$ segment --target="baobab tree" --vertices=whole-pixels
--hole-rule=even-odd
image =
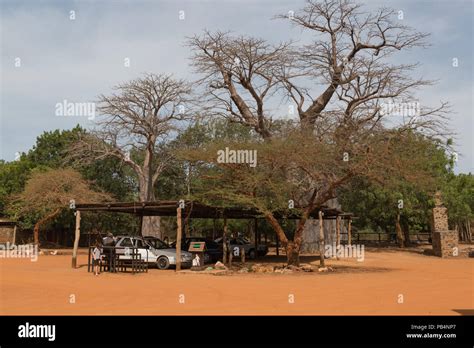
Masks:
[[[210,96],[208,108],[216,114],[247,125],[264,138],[271,138],[273,121],[279,111],[274,108],[286,95],[297,110],[302,128],[315,127],[317,118],[330,118],[341,109],[341,101],[346,104],[346,113],[354,113],[355,107],[359,113],[363,106],[373,114],[377,114],[384,102],[388,103],[394,101],[408,103],[414,101],[414,93],[418,88],[430,85],[432,81],[412,77],[418,64],[393,64],[391,58],[398,52],[417,47],[426,47],[428,35],[405,25],[393,9],[383,8],[373,13],[365,12],[361,5],[348,0],[327,0],[323,1],[308,1],[306,7],[295,13],[276,16],[313,33],[315,38],[313,43],[300,47],[291,42],[285,42],[274,45],[263,39],[246,36],[236,36],[226,32],[206,32],[188,39],[188,46],[193,50],[192,65],[202,76],[199,82],[206,86],[203,96]],[[421,115],[413,115],[419,123],[426,116],[445,110],[446,103],[434,108],[425,108]],[[414,117],[405,122],[410,123],[416,121]],[[323,86],[322,90],[313,87]]]
[[[86,162],[109,157],[116,157],[133,170],[137,178],[139,191],[137,196],[140,201],[152,201],[156,199],[154,188],[159,177],[169,162],[170,155],[165,149],[165,141],[179,128],[179,122],[183,120],[190,114],[191,88],[190,84],[182,80],[175,79],[168,75],[148,74],[140,78],[121,84],[114,88],[114,93],[108,96],[104,95],[100,96],[98,109],[100,113],[96,131],[86,135],[73,145],[69,152],[71,157],[80,162]],[[142,235],[161,235],[158,217],[145,217],[143,220]]]
[[[285,86],[291,99],[296,105],[303,126],[314,125],[318,117],[323,117],[322,113],[328,110],[334,97],[339,96],[347,90],[348,86],[371,87],[367,90],[360,88],[356,99],[351,105],[377,99],[407,97],[415,88],[427,85],[430,81],[408,78],[416,64],[393,65],[389,60],[396,52],[416,47],[425,47],[428,35],[403,24],[403,18],[395,10],[385,7],[373,12],[364,11],[363,6],[350,0],[325,0],[319,1],[309,0],[304,8],[293,15],[280,15],[276,17],[290,20],[292,24],[314,34],[314,42],[297,49],[294,53],[293,65],[288,67],[280,79]],[[322,85],[322,90],[312,91],[298,85],[293,76],[300,76],[306,74],[310,83]]]
[[[290,42],[271,45],[262,39],[243,36],[234,36],[227,32],[219,32],[213,33],[206,31],[202,36],[196,35],[188,40],[188,46],[193,50],[192,65],[198,73],[203,74],[202,78],[197,81],[205,86],[203,96],[207,102],[206,113],[210,116],[221,116],[229,118],[232,122],[238,122],[249,126],[264,139],[270,138],[272,134],[272,119],[271,111],[268,105],[278,94],[279,84],[278,71],[289,57],[288,52]],[[279,98],[283,97],[280,92]]]
[[[210,109],[225,111],[216,113],[252,128],[267,143],[272,144],[278,127],[274,127],[278,110],[271,110],[275,102],[270,96],[280,101],[285,98],[296,107],[298,117],[296,123],[302,132],[285,133],[307,146],[298,150],[309,156],[308,147],[313,146],[313,162],[300,165],[298,175],[301,185],[297,185],[300,207],[304,213],[292,242],[279,232],[277,223],[271,215],[267,216],[291,258],[289,262],[296,263],[302,241],[301,230],[309,213],[337,196],[337,189],[348,183],[353,177],[370,175],[370,179],[383,181],[387,174],[392,175],[390,168],[398,167],[409,157],[402,159],[400,154],[407,154],[398,144],[410,144],[413,133],[429,140],[444,135],[444,120],[448,111],[447,102],[433,108],[423,105],[415,99],[417,89],[430,85],[432,81],[415,77],[417,64],[393,64],[395,54],[416,47],[425,47],[428,34],[419,32],[403,24],[396,11],[385,8],[372,12],[366,12],[361,5],[347,0],[325,0],[321,1],[308,1],[306,7],[289,16],[285,14],[277,17],[288,19],[294,24],[315,34],[314,43],[299,47],[290,42],[273,45],[262,39],[242,36],[233,36],[227,33],[206,33],[191,38],[188,42],[193,51],[193,64],[203,75],[201,82],[206,83],[212,102]],[[322,163],[318,162],[325,156],[332,156],[334,160]],[[298,163],[290,163],[286,163],[290,168]],[[305,142],[300,136],[309,138]]]

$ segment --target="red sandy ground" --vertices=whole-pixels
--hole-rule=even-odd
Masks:
[[[40,256],[38,262],[32,262],[28,259],[0,259],[0,315],[133,315],[270,315],[274,314],[295,315],[393,315],[424,315],[474,313],[474,260],[469,258],[443,259],[420,254],[419,251],[374,250],[365,252],[365,261],[347,260],[326,260],[329,266],[334,267],[335,271],[326,273],[272,274],[241,274],[229,275],[177,274],[173,270],[163,271],[151,268],[147,274],[112,274],[104,273],[96,277],[87,272],[86,255],[79,255],[80,268],[72,269],[70,255]],[[302,261],[317,264],[316,257],[306,257]],[[182,293],[185,297],[185,304],[179,304],[179,297]],[[401,305],[397,301],[400,294],[405,298]],[[294,304],[288,302],[290,293],[294,296]],[[70,295],[75,295],[75,304],[70,304]]]

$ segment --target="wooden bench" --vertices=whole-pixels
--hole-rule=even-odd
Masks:
[[[102,251],[100,260],[99,261],[99,268],[100,272],[126,272],[130,269],[133,274],[136,273],[148,272],[148,262],[142,258],[141,255],[136,248],[130,248],[126,255],[123,253],[117,253],[117,250],[123,249],[125,248],[108,247],[104,247]],[[94,247],[89,247],[88,268],[88,272],[93,271],[92,266],[92,252]]]

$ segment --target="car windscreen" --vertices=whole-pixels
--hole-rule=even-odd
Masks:
[[[152,238],[154,239],[146,239],[146,242],[154,248],[157,249],[166,249],[170,247],[165,243],[159,239]]]
[[[207,240],[205,241],[206,243],[206,248],[209,249],[215,249],[219,248],[219,244],[211,240]]]

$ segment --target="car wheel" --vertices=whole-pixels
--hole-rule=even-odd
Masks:
[[[168,269],[170,264],[168,258],[164,256],[161,256],[157,261],[157,265],[158,269],[163,269],[161,270]]]
[[[256,257],[256,253],[254,249],[251,249],[249,252],[249,258],[251,259],[255,259]]]

